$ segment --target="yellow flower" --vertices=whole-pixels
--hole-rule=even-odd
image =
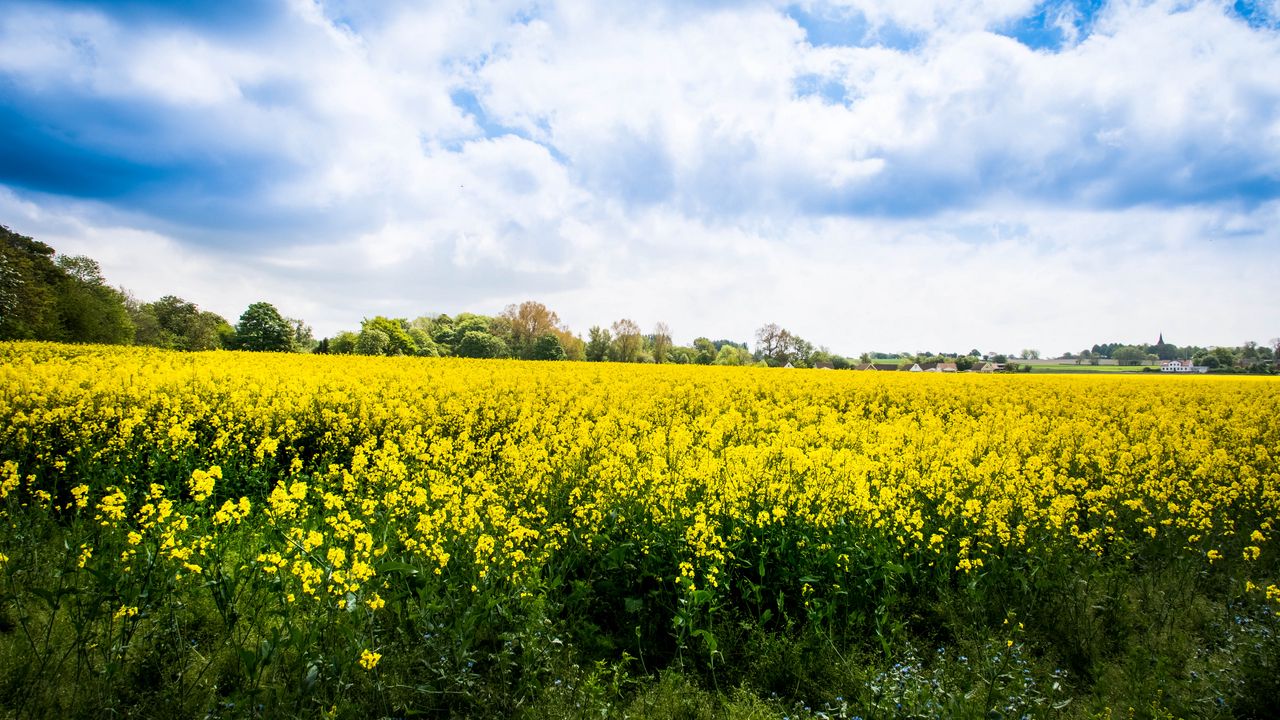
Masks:
[[[193,472],[189,481],[189,487],[193,499],[200,503],[213,493],[216,480],[222,479],[222,474],[220,466],[214,465],[207,471],[198,469]]]
[[[125,506],[128,499],[120,489],[113,486],[99,503],[96,518],[100,521],[102,526],[108,526],[125,518]]]
[[[367,670],[373,670],[379,662],[382,656],[381,654],[365,649],[362,652],[359,662],[360,666]]]

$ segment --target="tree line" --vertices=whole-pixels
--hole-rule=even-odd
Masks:
[[[178,350],[244,349],[249,350],[310,350],[314,345],[309,328],[302,321],[285,318],[269,303],[256,303],[248,308],[235,326],[219,315],[176,296],[166,296],[154,302],[141,302],[126,290],[108,285],[97,262],[89,257],[58,254],[51,246],[0,226],[0,339],[116,344],[138,344]]]
[[[647,332],[633,319],[622,318],[607,326],[592,326],[584,338],[573,333],[560,319],[557,313],[539,302],[531,300],[506,307],[501,313],[492,316],[472,313],[424,315],[413,319],[378,316],[364,320],[359,330],[346,331],[317,342],[314,352],[338,354],[440,356],[479,358],[510,358],[530,360],[560,360],[733,365],[768,364],[768,359],[751,354],[746,343],[700,337],[690,346],[674,345],[669,327],[660,321]]]
[[[151,302],[142,302],[126,290],[109,286],[93,258],[58,254],[51,246],[0,226],[0,340],[16,339],[115,344],[133,344],[188,351],[224,349],[366,355],[562,360],[847,369],[859,364],[953,362],[963,371],[986,359],[1017,369],[1006,355],[984,355],[975,349],[967,353],[865,353],[855,360],[819,347],[773,322],[756,330],[754,352],[746,342],[698,337],[688,347],[674,344],[669,327],[660,321],[646,332],[636,321],[624,317],[607,326],[592,326],[584,337],[574,334],[549,307],[533,300],[510,306],[493,316],[472,313],[424,315],[413,319],[377,316],[363,320],[360,327],[318,340],[304,321],[284,316],[268,301],[252,303],[235,323],[172,294]],[[1193,359],[1197,365],[1242,371],[1273,371],[1280,356],[1280,338],[1269,347],[1251,341],[1237,348],[1177,347],[1161,339],[1155,345],[1099,344],[1065,357],[1095,364],[1104,359],[1135,365],[1169,358]],[[1037,350],[1022,350],[1021,359],[1039,359]]]
[[[1075,359],[1077,364],[1099,364],[1101,360],[1114,360],[1117,364],[1126,366],[1153,365],[1161,361],[1172,360],[1191,360],[1193,364],[1222,372],[1234,371],[1239,372],[1266,373],[1275,372],[1280,358],[1280,338],[1273,338],[1268,346],[1254,341],[1248,341],[1237,347],[1219,346],[1209,348],[1192,345],[1180,346],[1164,342],[1162,335],[1155,344],[1129,344],[1116,342],[1096,344],[1077,353],[1065,353],[1064,358]]]
[[[809,365],[834,361],[847,367],[848,362],[770,323],[756,334],[761,349],[753,354],[745,342],[699,337],[689,346],[674,345],[668,325],[659,321],[646,333],[636,321],[624,317],[606,327],[591,326],[585,339],[571,332],[555,312],[535,300],[509,306],[495,317],[471,313],[426,315],[412,319],[377,316],[363,320],[360,328],[317,340],[305,322],[284,316],[269,301],[250,304],[235,323],[172,294],[151,302],[141,302],[126,290],[109,286],[93,258],[58,254],[51,246],[0,225],[0,339],[143,345],[190,351],[225,349],[367,355],[490,358],[739,365]]]

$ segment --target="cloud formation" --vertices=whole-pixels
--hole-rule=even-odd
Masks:
[[[1280,269],[1280,13],[1274,3],[1003,0],[999,2],[593,3],[323,3],[295,0],[274,5],[222,3],[195,10],[164,3],[11,2],[0,13],[0,222],[66,250],[99,257],[109,277],[148,297],[174,292],[232,317],[264,296],[327,333],[356,325],[364,314],[496,309],[531,296],[549,304],[580,331],[628,315],[647,325],[665,319],[683,341],[698,333],[747,339],[756,326],[774,320],[835,351],[1041,347],[1052,353],[1110,339],[1140,341],[1160,331],[1177,342],[1233,343],[1280,334],[1280,311],[1265,296],[1266,277]]]

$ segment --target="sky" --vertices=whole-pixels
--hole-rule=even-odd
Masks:
[[[1231,346],[1280,335],[1280,1],[872,0],[571,2],[243,1],[7,2],[0,5],[0,225],[100,262],[107,280],[147,302],[172,293],[235,321],[249,304],[264,299],[324,336],[359,327],[362,317],[499,312],[508,304],[538,299],[577,333],[627,317],[647,328],[664,321],[679,344],[700,336],[748,341],[771,321],[832,352],[1071,352],[1107,341]]]

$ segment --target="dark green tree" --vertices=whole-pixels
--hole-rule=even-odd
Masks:
[[[567,355],[559,339],[556,334],[549,332],[539,338],[534,345],[532,353],[532,359],[539,360],[549,360],[558,361],[567,359]]]
[[[257,351],[289,352],[294,350],[295,328],[279,312],[272,304],[265,302],[258,302],[250,305],[240,317],[236,326],[235,347],[242,350]]]
[[[126,343],[133,341],[134,328],[127,311],[123,293],[107,285],[95,260],[81,256],[57,256],[52,247],[0,226],[0,339],[26,339],[77,342]]]
[[[506,344],[499,338],[484,331],[470,330],[462,336],[455,350],[455,355],[462,357],[475,358],[504,358],[509,356],[509,350]]]
[[[107,285],[97,262],[85,256],[59,256],[55,264],[64,274],[56,286],[57,306],[61,328],[59,339],[75,342],[126,344],[132,342],[134,335],[134,326],[128,314],[123,293]]]
[[[13,232],[0,225],[0,339],[28,339],[51,340],[62,339],[58,312],[56,287],[63,275],[53,260],[55,252],[52,247],[28,237]]]

